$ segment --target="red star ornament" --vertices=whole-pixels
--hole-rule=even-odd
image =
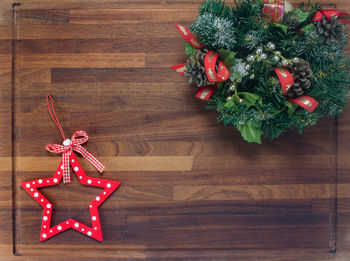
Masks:
[[[105,188],[89,205],[92,226],[90,227],[80,222],[70,218],[51,228],[50,224],[53,207],[50,201],[45,198],[37,189],[38,188],[58,185],[62,178],[63,162],[61,162],[53,177],[22,182],[21,186],[44,208],[42,220],[40,241],[44,241],[62,232],[71,228],[101,242],[103,239],[98,211],[98,207],[120,186],[120,182],[116,181],[91,177],[87,176],[73,153],[71,155],[69,164],[73,169],[77,176],[80,183],[84,185]]]

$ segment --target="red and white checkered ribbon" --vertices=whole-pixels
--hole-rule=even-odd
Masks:
[[[102,173],[105,167],[91,154],[87,150],[80,145],[84,143],[88,140],[88,134],[84,131],[80,130],[73,133],[72,140],[64,140],[64,145],[54,144],[47,144],[46,148],[49,152],[58,153],[62,153],[63,165],[63,183],[65,184],[71,182],[70,173],[70,157],[74,150],[79,153],[93,165],[96,169]]]

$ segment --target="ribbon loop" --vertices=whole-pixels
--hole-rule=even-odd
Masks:
[[[80,131],[76,131],[73,135],[71,141],[71,146],[78,145],[82,144],[88,141],[88,135],[85,131],[79,130]]]
[[[68,149],[67,147],[62,145],[56,144],[50,144],[46,145],[46,150],[53,153],[62,153],[67,151]]]
[[[68,145],[50,144],[46,145],[46,150],[53,153],[62,153],[63,167],[63,183],[65,184],[71,182],[70,173],[70,157],[74,150],[75,151],[82,155],[86,159],[100,172],[102,173],[105,168],[103,164],[99,161],[90,153],[80,145],[84,143],[88,140],[88,134],[84,131],[81,130],[74,132],[71,141],[72,142]]]

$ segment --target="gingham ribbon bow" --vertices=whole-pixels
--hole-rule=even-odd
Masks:
[[[71,182],[70,173],[70,157],[74,150],[79,153],[93,165],[96,169],[102,173],[105,167],[91,154],[87,150],[80,145],[84,143],[88,140],[88,135],[85,131],[79,130],[74,133],[71,140],[67,139],[63,142],[63,145],[55,144],[48,144],[45,149],[50,152],[57,153],[62,153],[63,167],[63,183],[65,184]]]

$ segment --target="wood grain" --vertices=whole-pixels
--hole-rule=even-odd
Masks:
[[[192,169],[193,161],[193,156],[127,156],[121,157],[99,157],[99,161],[104,162],[107,171],[189,171]],[[56,169],[61,159],[56,157],[20,157],[17,159],[19,171],[27,172],[28,171],[48,171]],[[11,171],[11,158],[6,158],[2,157],[0,163],[4,163],[0,170],[7,171]],[[85,171],[92,171],[96,169],[87,161],[82,161],[81,164]],[[45,162],[45,166],[43,166],[42,162]]]
[[[200,0],[146,1],[142,0],[60,1],[27,0],[15,8],[14,17],[8,1],[0,1],[0,176],[0,230],[0,260],[47,260],[49,255],[53,260],[112,260],[120,259],[165,260],[279,260],[287,261],[312,260],[350,260],[350,180],[349,176],[350,114],[349,108],[337,119],[325,119],[299,136],[291,131],[272,141],[264,140],[262,145],[245,143],[234,128],[222,126],[216,123],[217,112],[205,110],[205,105],[194,98],[195,90],[189,86],[187,81],[172,71],[169,66],[183,62],[185,58],[183,41],[174,27],[174,23],[190,25],[197,15]],[[50,155],[44,148],[47,143],[61,143],[59,134],[48,115],[44,97],[49,93],[54,97],[57,113],[68,137],[77,129],[88,131],[90,139],[84,146],[107,166],[103,178],[120,180],[122,185],[99,209],[105,241],[98,243],[71,230],[42,243],[39,242],[41,207],[18,186],[22,181],[52,175],[60,159],[60,155]],[[54,204],[53,224],[71,217],[89,223],[88,203],[100,190],[81,186],[74,176],[71,184],[40,189]],[[324,7],[350,11],[350,6],[347,0],[338,0],[333,3],[322,0]],[[87,161],[78,158],[90,176],[100,176]]]
[[[68,68],[66,67],[77,68],[86,67],[86,66],[98,68],[127,68],[132,66],[136,68],[145,66],[146,61],[145,55],[141,53],[91,53],[87,54],[32,54],[34,55],[26,54],[21,55],[18,57],[21,68],[26,69],[59,68]],[[0,55],[0,61],[7,58],[6,57],[2,58]]]

